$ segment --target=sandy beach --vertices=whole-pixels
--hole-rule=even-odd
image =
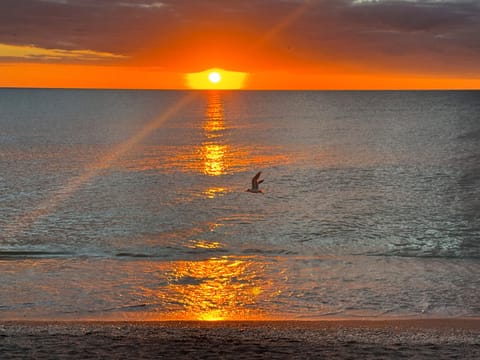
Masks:
[[[376,320],[280,321],[258,322],[33,322],[5,321],[0,323],[0,354],[2,359],[79,359],[92,358],[139,359],[144,358],[199,359],[393,359],[401,358],[416,359],[480,359],[480,319]]]

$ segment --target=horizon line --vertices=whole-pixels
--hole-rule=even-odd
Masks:
[[[127,87],[123,88],[95,87],[53,87],[11,86],[0,86],[0,90],[6,89],[17,90],[23,89],[30,90],[101,90],[110,91],[114,90],[125,91],[181,91],[185,92],[189,91],[194,92],[229,92],[272,91],[322,91],[326,92],[343,91],[419,91],[480,91],[480,87],[478,88],[460,87],[456,88],[337,88],[294,88],[290,89],[266,88],[234,89],[199,89],[177,88],[131,88]]]

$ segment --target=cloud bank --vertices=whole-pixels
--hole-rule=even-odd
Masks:
[[[137,0],[1,0],[0,5],[0,44],[12,46],[29,46],[55,52],[51,55],[25,56],[28,61],[58,61],[64,63],[74,61],[123,61],[127,58],[133,63],[176,69],[182,68],[186,72],[198,71],[208,63],[213,66],[227,66],[233,70],[306,67],[318,69],[330,65],[415,73],[455,73],[467,76],[480,76],[480,1],[472,0],[445,1],[421,0],[309,0],[253,0],[246,2],[230,0]],[[292,21],[287,20],[301,7],[305,9]],[[0,48],[0,56],[5,61],[5,51]],[[267,39],[256,47],[261,39]],[[213,58],[219,64],[211,64]],[[225,53],[236,54],[229,57]]]

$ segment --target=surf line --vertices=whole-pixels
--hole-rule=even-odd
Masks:
[[[51,196],[41,202],[31,210],[19,215],[7,224],[0,234],[0,238],[10,239],[27,229],[37,221],[51,213],[60,205],[72,196],[77,190],[104,171],[111,167],[112,163],[126,153],[133,147],[154,131],[159,128],[169,119],[199,95],[195,92],[191,92],[186,94],[157,117],[152,120],[134,135],[118,145],[108,153],[96,161],[81,174],[72,178],[63,186],[59,189],[53,192]]]

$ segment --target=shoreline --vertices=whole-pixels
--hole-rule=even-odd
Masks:
[[[161,325],[168,326],[176,325],[205,327],[220,326],[236,326],[240,325],[261,326],[267,325],[288,326],[297,325],[302,327],[313,328],[322,326],[331,327],[341,326],[354,327],[384,327],[395,326],[401,328],[435,328],[476,329],[480,331],[480,317],[435,317],[415,318],[411,317],[373,318],[364,317],[360,318],[331,318],[306,320],[304,319],[283,319],[253,320],[215,320],[211,321],[203,320],[143,320],[105,319],[89,320],[55,319],[51,320],[45,319],[20,319],[4,320],[0,319],[0,326],[9,325],[31,325],[35,326],[50,325],[117,325],[126,324],[149,325]]]
[[[34,358],[38,359],[61,358],[77,359],[88,358],[114,358],[119,359],[171,357],[177,359],[267,359],[360,358],[364,359],[407,358],[434,359],[480,359],[480,318],[450,318],[420,319],[383,319],[379,320],[349,319],[274,321],[59,321],[0,321],[0,353],[6,358]]]

